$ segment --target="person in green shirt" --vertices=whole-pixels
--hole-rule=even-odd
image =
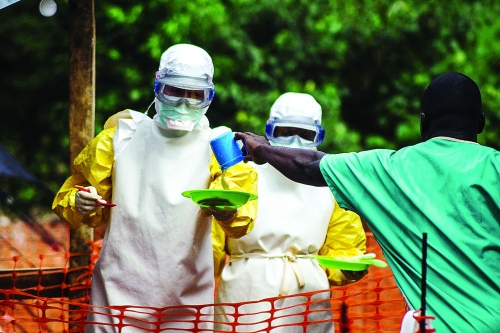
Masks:
[[[328,186],[341,207],[355,212],[364,220],[373,232],[394,274],[397,284],[413,310],[421,307],[422,263],[422,235],[428,233],[427,265],[426,314],[436,318],[431,322],[437,333],[454,332],[467,333],[471,332],[500,333],[500,151],[477,144],[477,135],[484,130],[485,116],[481,109],[481,94],[475,82],[464,74],[449,71],[435,78],[426,89],[421,100],[420,129],[423,142],[397,150],[377,149],[357,153],[327,154],[323,152],[271,146],[266,139],[251,133],[236,133],[235,138],[245,140],[249,153],[246,159],[260,164],[269,163],[287,177],[297,182],[315,186]]]

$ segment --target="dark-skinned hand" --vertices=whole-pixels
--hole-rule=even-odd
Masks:
[[[246,146],[249,153],[244,158],[244,162],[252,161],[257,164],[264,164],[268,162],[262,157],[258,155],[257,150],[262,144],[267,146],[271,144],[268,141],[265,137],[256,135],[250,132],[246,132],[244,133],[240,132],[236,132],[234,136],[236,140],[243,140]]]
[[[350,280],[354,280],[357,281],[364,277],[367,273],[368,275],[368,270],[358,271],[341,270],[341,271],[346,278]]]

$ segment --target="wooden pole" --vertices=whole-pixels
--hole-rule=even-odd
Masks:
[[[69,0],[69,44],[70,52],[69,85],[70,89],[69,96],[69,133],[71,173],[74,174],[73,161],[79,153],[90,141],[94,136],[95,104],[95,29],[94,6],[93,0]],[[77,230],[71,229],[70,234],[70,253],[90,252],[90,247],[88,241],[93,239],[93,229],[83,226]],[[70,268],[88,266],[90,262],[90,256],[74,256],[70,261]],[[68,284],[76,283],[77,277],[81,274],[81,270],[76,270],[75,272],[68,274]],[[85,290],[70,291],[70,299],[76,299],[85,296]]]

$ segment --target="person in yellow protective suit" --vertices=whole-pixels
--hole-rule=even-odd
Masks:
[[[329,190],[296,183],[286,178],[269,164],[254,165],[259,174],[259,213],[252,233],[238,239],[228,239],[219,225],[213,224],[212,231],[216,279],[220,276],[215,304],[253,301],[280,295],[289,295],[317,290],[328,290],[331,285],[336,286],[352,283],[364,276],[366,271],[354,272],[331,269],[325,271],[312,256],[317,254],[344,257],[363,255],[366,249],[366,237],[360,218],[357,214],[341,209]],[[315,149],[323,140],[325,129],[320,125],[322,112],[321,107],[311,95],[289,92],[280,96],[273,104],[266,127],[266,134],[272,145]],[[264,330],[266,324],[252,325],[247,323],[263,320],[273,320],[273,325],[304,321],[300,316],[275,321],[264,314],[240,317],[237,321],[246,323],[237,327],[238,332]],[[216,306],[216,328],[222,330],[230,327],[224,323],[235,321],[227,306]],[[239,309],[247,314],[271,310],[268,302],[251,303]],[[322,324],[311,325],[305,332],[333,332],[333,321]],[[309,320],[327,320],[332,318],[332,311],[322,311],[308,316]],[[274,305],[278,308],[285,308],[305,301],[292,298],[286,298]],[[303,332],[301,325],[296,327],[288,326],[272,332]],[[318,310],[331,307],[329,302],[321,302],[311,308]],[[303,306],[286,310],[287,314],[304,311]],[[330,297],[330,291],[317,295],[319,300]],[[225,267],[227,254],[231,259]]]
[[[122,111],[108,120],[103,131],[94,138],[75,159],[74,165],[77,172],[66,180],[53,202],[53,211],[77,229],[83,224],[94,227],[107,223],[102,250],[92,277],[91,304],[95,306],[125,305],[158,307],[205,304],[213,304],[214,289],[211,233],[212,215],[228,237],[242,237],[253,228],[257,207],[255,200],[237,209],[202,208],[180,194],[187,190],[214,188],[221,189],[221,170],[211,151],[209,140],[228,128],[210,128],[205,114],[214,96],[213,73],[214,69],[211,58],[202,48],[187,44],[178,44],[167,49],[162,55],[154,89],[156,114],[152,119],[145,114],[130,110]],[[137,312],[127,311],[121,332],[143,332],[147,329],[167,329],[173,327],[192,327],[193,315],[178,315],[175,319],[189,322],[154,326],[157,319],[142,308]],[[225,177],[229,189],[257,193],[257,174],[252,166],[240,163],[226,170]],[[88,314],[85,332],[118,332],[118,319],[110,316],[111,310],[104,308],[94,308],[95,313]],[[117,206],[102,208],[95,199],[114,202]],[[74,185],[84,186],[88,192],[75,190]]]

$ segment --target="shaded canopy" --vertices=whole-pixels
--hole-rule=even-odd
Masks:
[[[23,167],[19,161],[12,155],[8,151],[4,146],[0,144],[0,177],[12,177],[30,181],[38,185],[50,192],[43,184],[43,183]],[[57,240],[34,218],[15,205],[14,200],[5,192],[0,187],[0,204],[4,203],[13,209],[20,218],[25,222],[36,232],[41,236],[44,242],[51,246],[51,248],[58,251],[65,247]]]
[[[11,154],[9,152],[4,146],[0,144],[0,176],[19,178],[27,180],[36,183],[41,184],[40,180],[39,180],[27,170],[23,167],[21,163]]]
[[[21,1],[19,0],[0,0],[0,9],[4,9],[3,8],[8,6],[16,2]]]

